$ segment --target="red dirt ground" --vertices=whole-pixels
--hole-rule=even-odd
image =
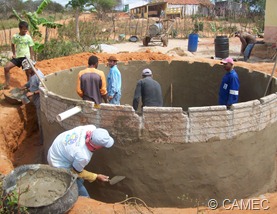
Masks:
[[[0,107],[0,114],[1,118],[0,123],[0,173],[7,174],[15,167],[23,164],[40,163],[42,156],[42,147],[38,145],[38,139],[37,128],[34,124],[36,119],[34,109],[31,105],[21,106],[12,106],[6,103],[3,99],[3,94],[1,94]],[[108,204],[90,199],[79,197],[77,202],[69,213],[71,214],[102,213],[165,213],[171,214],[186,213],[204,213],[202,214],[218,213],[249,214],[254,212],[251,210],[225,210],[222,208],[213,211],[206,207],[184,209],[172,208],[150,208],[140,205],[138,200],[137,203],[130,203],[124,202],[116,204]],[[41,69],[44,74],[49,74],[57,71],[87,64],[87,60],[91,53],[82,53],[66,57],[63,57],[37,62],[37,67]],[[120,61],[143,60],[147,61],[156,60],[165,60],[170,61],[174,59],[193,61],[197,58],[181,57],[174,58],[161,53],[156,53],[149,51],[137,53],[123,53],[115,55]],[[274,63],[260,63],[250,64],[242,62],[237,62],[236,65],[247,67],[251,70],[256,70],[263,71],[270,74]],[[14,68],[11,72],[11,86],[18,87],[22,85],[26,82],[26,76],[20,69]],[[261,211],[255,210],[255,213],[277,213],[277,193],[272,194],[267,194],[263,195],[269,202],[270,209],[266,211]],[[102,63],[106,63],[108,58],[111,54],[100,53],[96,54]],[[204,61],[212,64],[219,63],[219,61],[201,58],[198,58],[197,61]],[[3,67],[0,67],[0,82],[4,82],[4,74]]]

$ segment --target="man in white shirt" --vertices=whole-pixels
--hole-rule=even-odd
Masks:
[[[77,182],[79,195],[81,196],[90,197],[86,189],[83,184],[84,179],[90,182],[92,182],[97,179],[104,182],[109,182],[109,177],[101,174],[97,174],[84,170],[85,166],[90,162],[93,152],[103,147],[110,148],[114,144],[114,140],[109,134],[107,130],[101,128],[97,128],[93,125],[87,125],[83,126],[79,126],[73,129],[64,132],[57,136],[52,145],[49,149],[47,158],[49,165],[55,167],[68,169],[78,174]]]

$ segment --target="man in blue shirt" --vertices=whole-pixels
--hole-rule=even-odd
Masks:
[[[38,124],[40,135],[40,144],[43,144],[43,133],[41,124],[40,99],[40,92],[39,90],[40,78],[42,79],[44,78],[44,74],[38,69],[37,70],[34,66],[34,69],[36,69],[36,73],[32,68],[32,67],[27,60],[28,59],[24,59],[22,62],[22,68],[26,73],[27,76],[29,76],[29,81],[20,89],[28,89],[26,96],[30,98],[31,96],[32,98],[33,104],[34,104],[36,108],[36,112],[37,116]],[[31,63],[35,64],[32,60]],[[39,77],[37,76],[38,74],[39,76]]]
[[[113,104],[120,105],[121,91],[121,74],[118,68],[117,67],[117,58],[113,56],[110,56],[108,60],[108,64],[110,68],[109,75],[108,73],[107,80],[107,85],[108,99],[110,104]]]
[[[220,86],[219,97],[219,105],[225,105],[228,107],[232,105],[233,104],[238,102],[239,90],[240,84],[238,76],[236,72],[233,68],[233,66],[234,62],[232,58],[229,57],[221,61],[222,65],[223,63],[224,68],[227,72],[223,78]]]

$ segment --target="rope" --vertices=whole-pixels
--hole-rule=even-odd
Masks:
[[[115,205],[118,204],[124,204],[124,208],[126,214],[127,214],[126,206],[125,205],[130,205],[134,204],[135,209],[140,213],[143,214],[143,213],[138,207],[141,205],[137,204],[137,200],[141,202],[144,207],[150,212],[153,214],[155,213],[146,205],[146,204],[142,199],[135,197],[129,197],[122,201],[114,203],[113,207],[114,211],[115,214],[118,213],[115,210]],[[135,202],[130,202],[130,200],[135,200]]]

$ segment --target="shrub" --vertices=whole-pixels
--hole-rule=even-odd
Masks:
[[[44,45],[44,48],[42,52],[38,54],[38,60],[40,60],[54,58],[63,56],[67,56],[73,54],[79,53],[83,51],[81,47],[78,43],[74,42],[57,39],[51,39],[49,42]]]

